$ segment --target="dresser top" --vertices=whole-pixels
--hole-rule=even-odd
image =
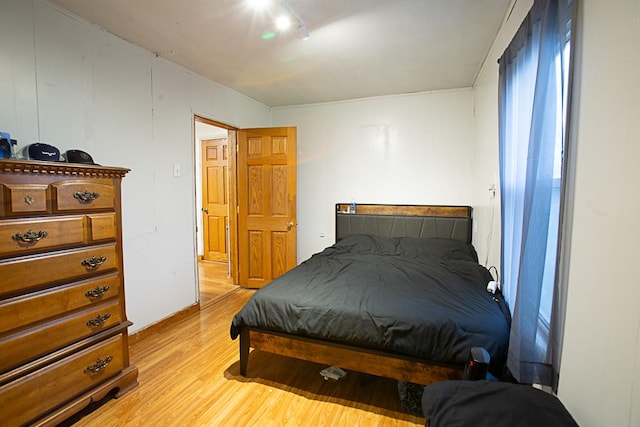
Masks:
[[[50,162],[30,160],[0,159],[0,173],[23,173],[45,175],[62,175],[75,176],[98,177],[123,177],[131,170],[126,168],[74,163],[56,162]]]

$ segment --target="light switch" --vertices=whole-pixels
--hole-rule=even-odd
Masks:
[[[180,164],[176,163],[174,163],[173,166],[173,176],[176,177],[180,177],[181,175],[181,168]]]

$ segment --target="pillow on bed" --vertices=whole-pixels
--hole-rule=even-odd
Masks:
[[[431,384],[425,387],[422,397],[423,412],[427,420],[426,426],[431,427],[454,426],[493,427],[507,426],[532,427],[544,426],[577,427],[576,422],[558,399],[553,395],[526,385],[485,381],[448,381]]]
[[[444,257],[457,260],[466,260],[478,263],[477,253],[472,245],[462,241],[450,239],[438,238],[389,237],[382,237],[373,235],[361,234],[348,236],[335,243],[333,247],[359,253],[371,253],[383,255],[400,255],[414,257],[426,257],[435,259],[439,259]]]
[[[399,253],[397,245],[398,243],[398,238],[388,238],[371,235],[362,234],[360,235],[353,235],[346,237],[335,243],[334,247],[356,253],[367,253],[383,255],[395,255]]]
[[[473,261],[474,263],[478,262],[477,254],[474,248],[471,244],[458,240],[441,238],[421,238],[403,237],[398,239],[398,248],[407,256],[417,257],[424,256],[432,258],[437,258],[448,257],[453,259]]]

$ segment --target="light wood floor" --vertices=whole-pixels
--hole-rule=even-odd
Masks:
[[[203,307],[213,302],[227,294],[240,288],[233,284],[231,279],[228,275],[228,264],[220,262],[198,261],[198,267],[200,306]]]
[[[247,377],[239,376],[238,342],[230,340],[229,329],[231,318],[254,292],[249,290],[239,289],[219,298],[176,325],[154,332],[132,345],[130,351],[132,361],[139,369],[139,386],[120,399],[109,399],[100,407],[71,421],[73,426],[81,426],[424,426],[425,419],[406,414],[401,410],[395,381],[361,374],[352,371],[339,381],[325,381],[318,373],[324,366],[253,350],[250,356]]]

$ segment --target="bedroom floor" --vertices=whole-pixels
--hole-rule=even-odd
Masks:
[[[78,426],[258,426],[424,426],[424,419],[404,413],[400,407],[396,381],[352,372],[337,382],[324,380],[318,373],[325,366],[257,351],[250,356],[247,378],[239,375],[238,342],[229,338],[229,327],[231,319],[254,291],[241,289],[218,299],[172,327],[156,332],[133,344],[130,350],[131,360],[139,369],[139,386],[120,399],[110,399],[94,411],[74,419],[69,425]]]
[[[239,289],[239,286],[233,284],[232,280],[228,275],[228,263],[198,260],[198,267],[199,289],[200,304],[202,308],[229,293]]]

